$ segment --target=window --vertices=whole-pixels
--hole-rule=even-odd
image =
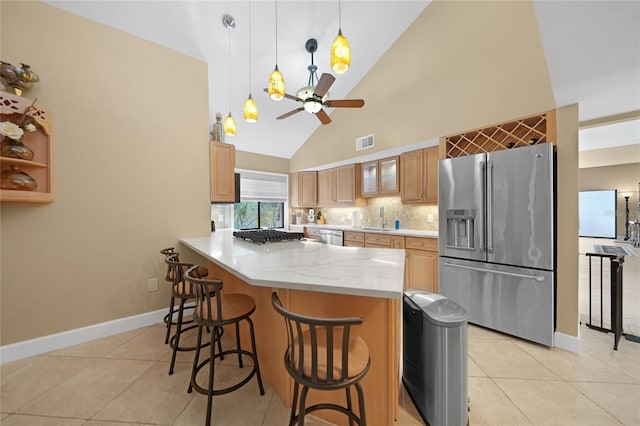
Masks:
[[[280,202],[243,201],[234,205],[234,229],[241,229],[274,228],[280,228],[284,227],[284,203]]]

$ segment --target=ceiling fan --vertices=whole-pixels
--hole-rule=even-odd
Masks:
[[[278,120],[286,118],[299,112],[305,110],[317,116],[322,124],[328,124],[332,121],[329,116],[322,108],[323,106],[331,108],[343,107],[350,108],[361,108],[364,104],[364,99],[354,99],[328,100],[329,96],[328,91],[335,80],[334,76],[327,73],[323,73],[319,80],[317,76],[317,67],[313,61],[313,54],[317,49],[317,40],[312,38],[305,43],[305,48],[311,55],[311,63],[307,68],[310,74],[308,84],[309,85],[298,90],[295,96],[285,93],[284,97],[299,102],[303,102],[302,106],[277,117]],[[266,88],[263,91],[268,92]]]

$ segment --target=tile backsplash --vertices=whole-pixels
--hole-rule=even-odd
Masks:
[[[438,231],[438,205],[402,205],[400,197],[380,197],[367,199],[367,206],[359,207],[319,207],[314,210],[322,212],[327,224],[338,225],[352,225],[351,213],[355,214],[357,219],[362,218],[360,226],[372,226],[376,227],[381,226],[380,207],[384,207],[385,218],[388,227],[393,228],[397,212],[400,222],[400,228],[404,229]],[[302,224],[306,223],[308,209],[292,209],[290,223],[295,224],[295,211],[302,211]]]

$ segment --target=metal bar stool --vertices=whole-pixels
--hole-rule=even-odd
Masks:
[[[366,425],[366,417],[363,391],[359,382],[370,369],[370,356],[368,346],[361,337],[351,331],[351,327],[362,323],[362,318],[337,318],[333,319],[304,316],[290,312],[283,307],[276,292],[272,292],[272,304],[276,311],[284,317],[286,325],[288,344],[284,354],[284,364],[289,374],[295,381],[289,426],[304,425],[304,418],[307,413],[322,409],[336,410],[348,416],[350,424]],[[330,403],[317,404],[306,408],[306,397],[309,389],[328,390],[345,389],[347,406]],[[358,394],[359,416],[353,411],[350,389],[353,385]],[[300,385],[302,385],[302,390],[298,399]]]
[[[170,316],[167,323],[167,341],[172,350],[172,357],[169,370],[169,375],[173,374],[177,352],[180,351],[192,351],[196,350],[196,346],[180,346],[180,338],[183,333],[198,327],[193,320],[184,321],[184,311],[190,307],[185,306],[187,301],[195,299],[195,296],[191,284],[185,281],[184,276],[187,269],[193,266],[193,264],[178,261],[178,253],[168,255],[165,261],[168,267],[167,276],[172,278],[171,304],[169,311]],[[193,272],[200,277],[208,276],[208,270],[204,267],[199,267]],[[221,347],[220,339],[222,332],[220,328],[210,333],[217,338],[219,347]],[[170,331],[172,323],[176,325],[176,330],[174,335],[169,339]],[[177,321],[173,322],[173,312],[177,312],[178,316]],[[179,300],[179,306],[175,308],[175,300]],[[184,327],[187,323],[192,325]]]
[[[222,281],[201,278],[198,273],[198,266],[192,266],[186,273],[186,281],[191,284],[196,298],[196,307],[192,317],[198,326],[198,331],[196,349],[188,392],[191,393],[193,389],[202,394],[207,395],[207,403],[206,424],[210,426],[213,399],[213,395],[221,395],[237,390],[250,381],[253,376],[257,376],[261,396],[265,394],[261,378],[256,347],[253,321],[251,319],[251,315],[256,309],[255,301],[251,296],[243,294],[222,294]],[[234,353],[238,355],[239,368],[243,367],[243,355],[248,357],[253,363],[253,367],[246,377],[234,385],[220,389],[214,389],[215,359]],[[204,327],[209,327],[215,330],[231,324],[235,325],[236,337],[236,348],[223,351],[219,344],[220,340],[217,333],[211,333],[211,341],[202,346],[202,332]],[[249,326],[252,347],[251,351],[244,350],[241,346],[239,325],[241,321],[246,321]],[[206,387],[197,384],[198,373],[207,365],[209,366],[208,383]],[[208,344],[210,348],[210,356],[200,362],[200,349]],[[218,349],[217,354],[215,342],[216,338],[218,342]]]

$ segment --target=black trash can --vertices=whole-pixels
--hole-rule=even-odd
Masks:
[[[443,296],[421,290],[406,290],[403,297],[403,369],[402,380],[411,398],[425,422],[431,426],[464,426],[468,424],[468,379],[467,370],[468,324],[469,315],[463,307]]]

